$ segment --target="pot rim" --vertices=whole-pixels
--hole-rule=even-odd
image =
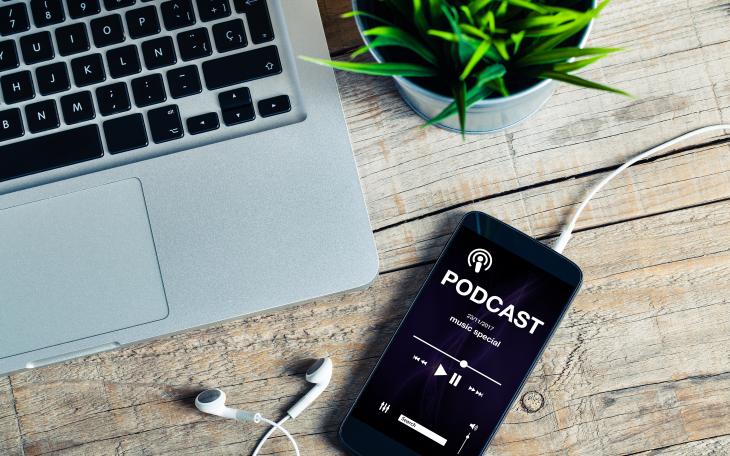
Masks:
[[[485,99],[471,105],[470,109],[492,106],[502,104],[528,96],[555,81],[551,79],[544,79],[538,83],[511,95],[504,97]],[[453,101],[453,97],[447,97],[426,89],[407,78],[399,76],[392,76],[398,83],[420,94],[442,102],[448,104]],[[578,45],[579,48],[583,48],[593,27],[595,19],[592,19],[584,29]],[[359,34],[364,43],[369,43],[368,39],[363,33],[363,25],[361,16],[354,16]],[[378,63],[384,63],[385,61],[380,54],[377,49],[368,49]],[[358,10],[357,6],[358,0],[352,0],[352,10]],[[591,0],[592,9],[597,6],[598,0]]]

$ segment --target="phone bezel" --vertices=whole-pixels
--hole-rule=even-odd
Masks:
[[[418,453],[372,427],[363,421],[352,416],[352,412],[362,393],[377,370],[383,357],[389,350],[405,319],[409,315],[424,289],[426,284],[431,280],[433,272],[451,246],[452,241],[462,229],[468,229],[492,241],[573,287],[574,291],[563,306],[555,325],[546,338],[542,346],[499,419],[498,424],[482,446],[482,452],[486,449],[523,387],[579,290],[582,283],[582,272],[576,264],[561,254],[551,249],[528,235],[482,212],[474,211],[466,213],[442,250],[422,286],[414,298],[410,306],[367,379],[340,426],[338,434],[340,440],[350,453],[362,456],[385,454],[396,456],[417,456]]]

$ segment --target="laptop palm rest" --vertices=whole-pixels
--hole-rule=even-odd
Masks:
[[[36,202],[0,210],[0,358],[16,355],[162,319],[169,313],[140,180],[129,179]]]

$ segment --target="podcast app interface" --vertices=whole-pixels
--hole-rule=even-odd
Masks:
[[[448,249],[434,268],[429,280],[405,318],[394,339],[356,404],[351,415],[421,454],[478,455],[494,430],[572,295],[573,287],[462,225]]]

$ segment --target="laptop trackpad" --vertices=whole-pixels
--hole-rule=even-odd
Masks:
[[[27,352],[165,318],[168,310],[141,184],[136,178],[14,207],[0,211],[0,358]]]

